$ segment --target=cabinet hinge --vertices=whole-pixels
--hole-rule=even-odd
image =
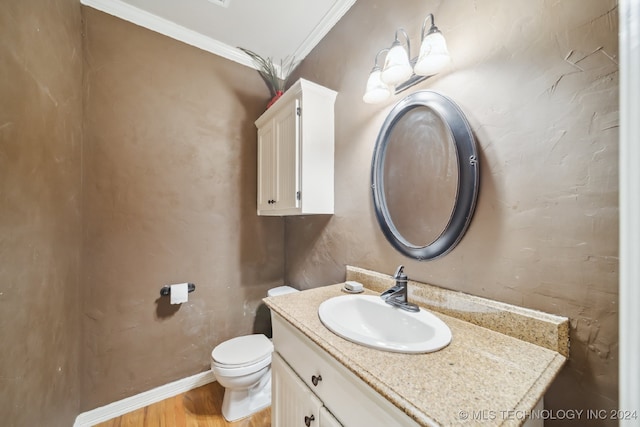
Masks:
[[[297,106],[296,111],[297,116],[301,116],[301,109],[302,108],[298,107]]]
[[[299,200],[301,199],[301,193],[302,192],[298,191],[296,193],[296,199]]]

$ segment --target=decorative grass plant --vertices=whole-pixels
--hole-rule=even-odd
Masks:
[[[264,58],[252,51],[241,47],[237,47],[249,56],[253,60],[258,72],[264,81],[268,88],[272,97],[272,101],[269,106],[284,93],[290,74],[297,65],[293,60],[288,62],[286,68],[281,60],[279,68],[273,61],[272,58]]]

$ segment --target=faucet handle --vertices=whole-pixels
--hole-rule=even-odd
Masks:
[[[406,276],[403,271],[404,271],[404,265],[399,265],[397,271],[396,269],[396,274],[393,275],[394,280],[395,279],[399,279],[401,274],[402,275],[406,277]]]
[[[396,281],[397,282],[405,282],[409,279],[408,278],[406,274],[404,274],[404,265],[400,265],[396,271],[396,273],[393,277]]]

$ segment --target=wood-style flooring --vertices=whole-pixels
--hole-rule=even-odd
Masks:
[[[217,381],[134,411],[124,415],[96,425],[96,427],[228,427],[271,427],[271,412],[269,407],[251,416],[232,423],[227,422],[220,412],[224,393],[224,389]]]

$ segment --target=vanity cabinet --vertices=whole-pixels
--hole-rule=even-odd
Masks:
[[[272,425],[282,427],[306,426],[308,420],[311,427],[330,427],[343,426],[347,427],[392,426],[418,426],[416,422],[387,400],[280,316],[272,311],[274,352],[272,364]]]
[[[275,353],[272,358],[272,400],[281,403],[272,407],[272,425],[276,426],[335,427],[343,427],[324,406],[321,402],[279,355]]]
[[[334,210],[334,104],[337,93],[331,90],[301,78],[277,101],[255,121],[258,132],[258,154],[257,211],[258,215],[282,216],[287,215],[322,214],[332,214]]]

